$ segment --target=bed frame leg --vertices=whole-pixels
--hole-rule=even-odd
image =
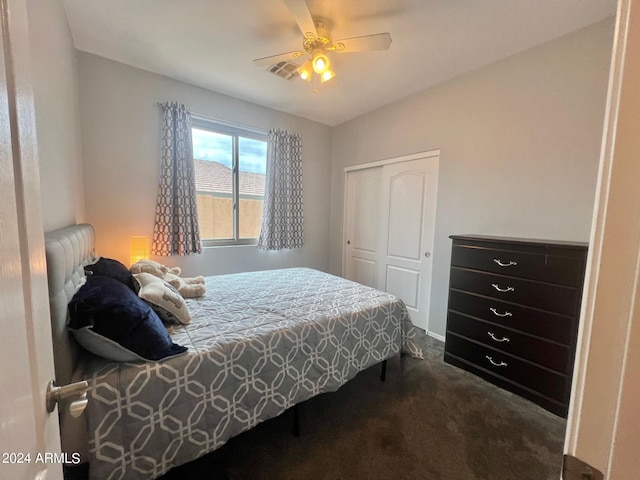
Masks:
[[[385,358],[382,363],[381,373],[380,380],[383,382],[385,382],[386,378],[386,371],[387,365],[387,361]]]
[[[300,405],[296,404],[293,407],[293,434],[295,437],[299,437],[300,433],[300,417],[299,406]]]

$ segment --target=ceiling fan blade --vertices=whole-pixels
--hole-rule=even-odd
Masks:
[[[284,1],[303,34],[312,33],[314,36],[317,35],[316,28],[308,7],[306,0],[284,0]]]
[[[334,42],[334,46],[343,45],[343,48],[336,48],[336,51],[344,53],[349,53],[379,50],[385,50],[389,48],[392,41],[390,33],[378,33],[380,34],[375,34],[338,40],[339,41]]]
[[[265,57],[253,60],[253,63],[257,66],[267,66],[279,63],[280,62],[295,59],[306,53],[304,52],[292,51],[294,52],[281,53],[281,54]]]

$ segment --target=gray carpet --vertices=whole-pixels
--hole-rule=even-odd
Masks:
[[[560,477],[565,421],[530,402],[500,389],[442,361],[443,343],[430,339],[427,361],[409,363],[411,368],[402,376],[400,358],[389,359],[386,382],[381,383],[379,366],[363,372],[336,392],[319,396],[300,405],[301,433],[298,439],[291,434],[293,416],[290,411],[232,439],[220,449],[198,460],[169,472],[162,480],[185,479],[256,480],[316,479],[525,480],[556,480]]]

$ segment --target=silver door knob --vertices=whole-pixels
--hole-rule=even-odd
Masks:
[[[70,413],[75,419],[82,414],[88,403],[86,396],[88,389],[88,381],[82,381],[63,386],[56,386],[54,381],[50,380],[46,394],[47,412],[53,412],[57,404],[64,400],[70,400],[69,409]]]

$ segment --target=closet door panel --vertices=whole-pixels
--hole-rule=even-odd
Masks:
[[[387,226],[388,237],[387,256],[416,261],[420,261],[422,246],[422,236],[424,212],[425,182],[425,174],[419,172],[407,171],[390,177],[388,186],[389,190],[389,210]]]
[[[405,302],[414,324],[427,330],[430,301],[433,238],[434,234],[437,181],[437,158],[421,158],[415,160],[385,165],[382,178],[383,192],[382,210],[384,221],[380,235],[383,242],[380,248],[382,255],[379,261],[379,275],[383,281],[383,289],[399,297]]]
[[[379,289],[378,268],[379,246],[379,234],[381,219],[382,167],[377,167],[350,172],[347,177],[346,188],[346,226],[345,277],[349,279]]]

